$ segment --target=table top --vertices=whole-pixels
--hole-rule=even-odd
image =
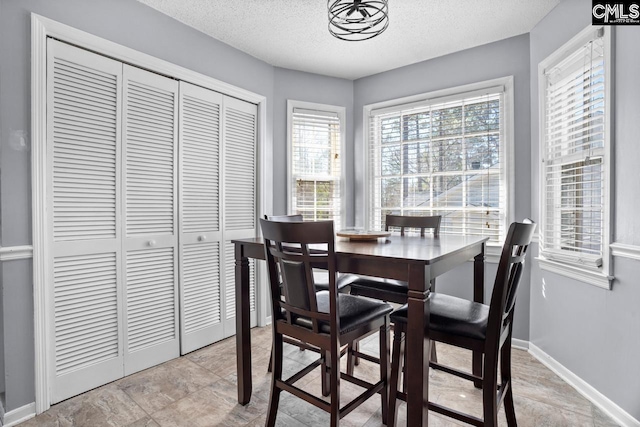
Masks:
[[[335,243],[335,250],[337,255],[344,254],[350,256],[384,258],[409,261],[416,261],[426,264],[434,263],[445,257],[465,250],[472,246],[487,242],[488,237],[474,236],[462,236],[442,235],[438,237],[428,236],[409,236],[391,235],[384,240],[368,241],[354,241],[337,239]],[[263,238],[233,239],[233,243],[263,244]]]

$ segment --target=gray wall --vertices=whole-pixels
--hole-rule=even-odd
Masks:
[[[269,139],[272,135],[273,111],[272,107],[274,74],[273,67],[178,22],[134,0],[1,0],[0,31],[0,156],[1,246],[31,245],[31,227],[30,152],[19,147],[11,136],[13,130],[30,130],[30,11],[123,45],[210,76],[267,97],[267,112],[266,133]],[[2,266],[5,383],[6,389],[6,410],[12,410],[34,401],[33,302],[31,260],[5,261]]]
[[[613,264],[615,279],[612,291],[602,289],[559,275],[539,270],[537,262],[533,263],[531,279],[531,342],[548,354],[636,418],[640,420],[640,337],[640,288],[638,281],[640,262],[629,259],[615,257]],[[638,167],[640,163],[640,149],[637,125],[640,120],[640,87],[637,82],[640,60],[637,54],[640,43],[640,27],[617,27],[615,33],[614,64],[615,70],[614,93],[615,209],[613,217],[614,241],[640,246]],[[591,3],[583,0],[564,0],[531,31],[531,140],[535,142],[531,148],[533,176],[533,211],[538,217],[539,134],[537,66],[540,62],[591,23]]]
[[[273,156],[274,162],[273,175],[274,183],[282,183],[286,186],[287,167],[286,162],[287,155],[286,151],[287,135],[286,129],[287,121],[286,100],[293,100],[342,106],[346,107],[346,127],[345,160],[347,166],[353,163],[353,81],[279,68],[275,68],[274,93],[274,101],[273,106],[274,114],[273,133],[274,147]],[[353,180],[353,167],[346,166],[345,174],[347,183],[345,191],[346,226],[353,225],[353,188],[351,184]],[[273,208],[274,214],[286,214],[286,193],[274,186],[274,199]]]
[[[354,86],[354,105],[355,147],[354,164],[355,222],[357,226],[363,226],[364,201],[363,168],[363,107],[368,104],[508,76],[514,76],[515,163],[516,167],[515,190],[515,218],[531,217],[530,166],[530,130],[529,67],[529,35],[525,34],[386,72],[356,80]],[[471,264],[457,269],[438,279],[438,290],[465,298],[472,298],[472,289],[470,282],[472,275]],[[529,339],[529,288],[528,277],[524,277],[518,297],[513,337],[525,340]],[[497,264],[486,264],[486,302],[489,297],[496,271]]]

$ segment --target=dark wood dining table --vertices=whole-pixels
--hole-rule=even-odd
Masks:
[[[336,238],[337,271],[408,281],[408,328],[406,340],[407,363],[406,368],[411,374],[407,376],[407,417],[413,427],[428,426],[429,354],[428,314],[429,283],[432,279],[470,260],[474,261],[473,276],[473,292],[475,301],[484,302],[484,257],[487,238],[476,236],[460,236],[442,235],[438,237],[426,236],[405,236],[393,235],[387,238],[374,241],[352,241],[342,238]],[[235,240],[236,322],[236,345],[238,392],[238,402],[243,405],[249,403],[252,394],[249,282],[249,258],[265,260],[263,240],[259,238]],[[473,354],[472,370],[475,375],[481,375],[482,359],[480,354]]]

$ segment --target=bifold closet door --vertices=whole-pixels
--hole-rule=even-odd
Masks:
[[[50,39],[47,50],[47,276],[48,342],[53,356],[49,362],[52,404],[125,376],[163,362],[235,333],[235,268],[233,239],[257,236],[257,161],[257,109],[255,105],[159,75]],[[256,325],[255,264],[251,261],[251,320]]]
[[[122,257],[120,233],[121,221],[120,164],[122,63],[49,39],[47,49],[47,190],[48,222],[47,297],[50,317],[48,335],[52,357],[49,364],[52,404],[119,378],[123,376],[123,338],[121,274],[119,267]]]
[[[124,87],[123,106],[123,155],[124,225],[122,277],[124,282],[125,314],[124,355],[125,375],[150,367],[179,356],[178,302],[177,193],[177,149],[178,81],[124,64],[123,72]]]
[[[235,261],[233,239],[256,237],[257,233],[257,179],[258,173],[257,160],[257,105],[225,96],[223,103],[223,150],[224,168],[223,172],[224,212],[223,229],[224,249],[224,302],[223,313],[225,338],[235,334]],[[255,260],[250,260],[250,313],[252,327],[257,325]]]
[[[180,81],[180,222],[180,317],[181,353],[184,354],[223,339],[221,276],[221,213],[220,168],[222,94]]]

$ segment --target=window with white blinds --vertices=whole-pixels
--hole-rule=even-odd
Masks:
[[[544,139],[542,151],[541,183],[542,191],[542,234],[541,239],[542,253],[545,258],[556,261],[575,263],[593,268],[601,268],[608,243],[608,172],[610,145],[607,117],[610,103],[608,87],[611,76],[607,74],[607,40],[604,36],[604,29],[590,29],[552,56],[550,61],[541,65],[540,86],[543,111],[541,135]]]
[[[305,220],[334,220],[336,229],[341,229],[342,223],[343,205],[342,201],[343,191],[343,151],[344,131],[343,126],[345,114],[345,108],[294,101],[288,101],[289,117],[289,213],[294,214],[301,214]]]
[[[488,236],[490,243],[501,244],[505,234],[508,215],[508,164],[510,151],[507,131],[510,127],[511,114],[507,114],[506,97],[510,85],[502,84],[470,90],[466,88],[454,89],[436,98],[426,94],[420,100],[371,110],[369,116],[368,155],[368,228],[383,229],[386,214],[422,216],[442,215],[441,232],[447,234]]]

